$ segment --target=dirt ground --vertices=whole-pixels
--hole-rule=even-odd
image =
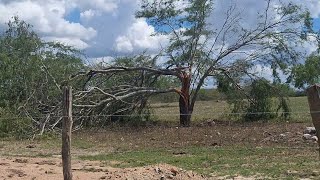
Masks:
[[[135,168],[119,168],[105,167],[102,163],[95,161],[73,161],[72,167],[73,173],[73,179],[79,180],[100,179],[108,179],[131,180],[173,179],[177,179],[181,180],[190,179],[196,180],[205,179],[205,178],[190,171],[186,171],[176,167],[169,165],[165,164],[161,164],[150,166]],[[29,158],[1,157],[0,164],[0,179],[8,179],[12,180],[16,179],[45,180],[52,180],[63,179],[62,170],[62,166],[61,161],[58,157],[54,158]]]
[[[274,146],[297,147],[317,147],[317,144],[313,142],[305,142],[302,138],[304,128],[311,125],[310,123],[284,123],[280,124],[274,123],[257,123],[243,124],[219,122],[209,122],[188,128],[168,127],[156,127],[136,129],[113,129],[97,131],[97,130],[73,133],[74,145],[71,153],[76,156],[81,155],[105,153],[116,152],[122,150],[137,150],[147,148],[178,148],[190,146],[217,146],[228,147],[238,145],[247,145],[251,147],[267,147]],[[0,179],[41,179],[50,180],[63,179],[62,173],[61,158],[59,155],[61,145],[57,144],[43,147],[41,143],[36,141],[23,141],[19,142],[3,141],[0,144]],[[200,179],[208,179],[196,173],[165,164],[157,164],[150,166],[131,168],[115,168],[96,161],[87,161],[79,160],[75,158],[72,162],[73,174],[73,179],[116,179],[131,180],[135,179],[139,180],[166,179]],[[225,179],[225,177],[211,177],[210,179]],[[251,178],[233,177],[233,179],[249,179]],[[45,158],[37,156],[36,154],[40,154],[45,155]],[[82,144],[82,141],[91,143],[90,145]]]

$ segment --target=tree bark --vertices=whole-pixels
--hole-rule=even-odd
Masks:
[[[179,104],[180,116],[180,126],[187,127],[189,127],[191,123],[191,117],[192,111],[190,110],[194,108],[191,107],[190,109],[190,96],[189,91],[191,79],[191,76],[188,74],[184,72],[181,78],[182,84],[180,92]]]
[[[63,106],[63,112],[62,131],[62,158],[63,172],[64,180],[72,180],[71,158],[70,150],[71,142],[71,138],[72,122],[73,124],[72,117],[72,91],[71,87],[65,87],[64,90],[64,94],[63,101],[64,99]]]

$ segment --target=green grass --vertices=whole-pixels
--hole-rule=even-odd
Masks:
[[[161,150],[153,150],[135,151],[87,156],[81,156],[80,159],[91,160],[98,160],[103,161],[108,164],[113,161],[119,162],[111,165],[118,167],[131,167],[151,165],[161,163],[165,163],[177,166],[188,170],[192,170],[202,174],[208,175],[212,174],[222,176],[230,175],[231,176],[239,175],[244,176],[254,176],[259,175],[263,177],[277,178],[286,177],[287,179],[296,178],[319,176],[318,170],[319,164],[318,159],[315,159],[316,153],[311,149],[299,155],[299,149],[277,148],[249,148],[245,147],[227,148],[201,147],[192,147],[188,148],[182,149],[180,151],[160,149]],[[182,151],[181,155],[178,154]]]
[[[192,122],[197,122],[205,120],[211,120],[215,119],[222,120],[232,120],[234,117],[230,116],[231,110],[230,105],[225,101],[197,101],[195,105],[194,111],[192,117]],[[291,114],[290,121],[295,122],[310,122],[311,118],[309,112],[309,107],[307,97],[289,97],[289,106],[291,110]],[[177,101],[172,103],[158,103],[150,104],[154,114],[152,118],[161,121],[168,121],[179,122],[179,110]]]

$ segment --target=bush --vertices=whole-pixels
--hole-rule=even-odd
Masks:
[[[272,103],[271,99],[273,94],[273,90],[272,87],[268,81],[264,79],[259,79],[252,82],[251,87],[250,94],[252,98],[246,110],[246,114],[244,116],[244,120],[247,121],[268,120],[274,118],[278,115],[276,113],[272,112]]]
[[[22,117],[20,117],[8,110],[4,109],[0,109],[0,136],[1,138],[8,137],[14,137],[20,139],[22,139],[27,138],[31,136],[33,131],[32,130],[32,120],[28,118]]]

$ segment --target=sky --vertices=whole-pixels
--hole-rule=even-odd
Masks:
[[[4,30],[5,22],[8,22],[11,17],[17,15],[23,20],[33,25],[35,30],[44,40],[51,41],[58,41],[75,47],[84,51],[88,58],[99,60],[109,59],[114,56],[135,54],[145,50],[151,53],[155,52],[168,43],[168,38],[165,36],[149,36],[155,33],[156,28],[151,25],[144,19],[136,19],[134,14],[139,8],[139,0],[38,0],[0,0],[0,30]],[[243,11],[244,16],[248,22],[254,22],[255,15],[262,9],[264,0],[216,0],[214,7],[214,18],[214,23],[219,24],[223,18],[223,15],[231,3],[235,3],[239,9]],[[315,18],[314,29],[320,29],[320,0],[291,0],[309,9],[313,18]]]

